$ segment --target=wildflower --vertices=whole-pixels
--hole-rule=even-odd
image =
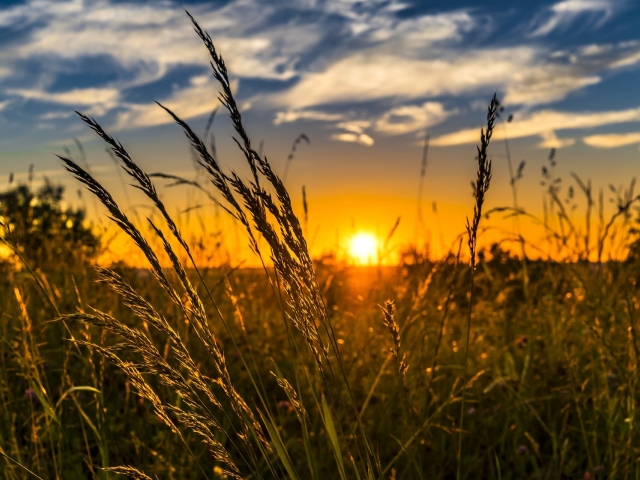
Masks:
[[[523,445],[520,445],[517,449],[517,453],[520,455],[525,456],[529,455],[530,452],[527,446]]]
[[[286,411],[287,413],[291,413],[293,410],[293,408],[291,404],[288,400],[282,400],[277,403],[278,408],[279,408]]]
[[[32,401],[36,398],[36,394],[34,390],[30,387],[25,390],[25,394],[27,398],[31,401]]]
[[[528,337],[525,335],[521,335],[515,342],[516,347],[521,348],[522,348],[526,347],[528,341]]]

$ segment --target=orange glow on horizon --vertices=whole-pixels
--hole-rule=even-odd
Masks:
[[[437,211],[425,208],[419,225],[415,217],[415,200],[409,197],[363,194],[308,197],[308,225],[305,231],[310,255],[313,259],[333,258],[335,262],[362,266],[382,264],[390,266],[397,265],[402,257],[404,252],[415,250],[434,261],[442,258],[451,252],[455,255],[461,237],[463,240],[461,258],[468,261],[464,223],[473,206],[471,197],[465,205],[463,198],[459,203],[439,202]],[[203,208],[195,215],[178,217],[178,226],[188,244],[199,267],[238,266],[254,268],[262,266],[262,261],[251,251],[245,228],[223,213],[219,215]],[[572,237],[566,247],[543,227],[543,213],[532,208],[529,212],[539,220],[521,216],[520,231],[526,241],[525,254],[531,260],[543,259],[576,260],[584,247],[585,221],[577,213],[573,218],[573,226],[579,234]],[[483,217],[478,238],[478,252],[498,242],[501,248],[521,257],[521,245],[513,218],[505,214],[496,213],[487,218]],[[140,268],[148,268],[148,262],[132,241],[112,224],[103,220],[105,228],[102,236],[105,250],[97,262],[106,266],[118,261]],[[603,250],[603,260],[627,258],[626,236],[618,234],[616,238],[606,240]],[[139,228],[165,267],[172,268],[154,231],[141,221]],[[592,221],[589,254],[590,261],[597,261],[597,224]],[[256,234],[265,265],[271,266],[268,244]],[[292,196],[292,204],[299,218],[303,218],[300,197]],[[189,265],[188,258],[177,243],[172,243],[179,258]],[[548,228],[561,233],[559,221],[550,216]],[[401,212],[402,221],[389,240],[385,241]],[[605,219],[616,212],[612,209],[605,211]],[[169,231],[166,236],[173,242]],[[623,224],[619,219],[615,226]],[[0,247],[0,259],[3,253]]]

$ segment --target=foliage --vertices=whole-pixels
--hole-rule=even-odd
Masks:
[[[43,186],[36,191],[26,184],[19,185],[0,194],[0,220],[5,226],[3,237],[14,246],[19,253],[29,262],[42,268],[68,264],[72,262],[86,263],[95,257],[100,247],[99,237],[87,223],[85,209],[63,208],[62,203],[64,190],[62,186],[53,185],[47,180]]]

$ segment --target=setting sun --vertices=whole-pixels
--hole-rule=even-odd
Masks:
[[[375,236],[369,233],[361,232],[351,238],[349,245],[349,255],[357,264],[369,264],[373,262],[377,259],[378,242]]]

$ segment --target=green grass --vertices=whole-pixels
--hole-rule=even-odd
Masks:
[[[283,183],[253,148],[232,95],[225,66],[207,34],[193,23],[204,43],[252,176],[251,183],[221,168],[216,157],[176,113],[166,110],[185,133],[228,214],[234,216],[263,268],[202,267],[162,202],[151,177],[141,170],[123,147],[91,118],[80,116],[107,144],[117,161],[154,206],[162,222],[133,224],[102,185],[70,158],[60,158],[66,168],[96,196],[125,235],[129,236],[149,262],[149,269],[137,269],[121,264],[92,269],[97,245],[71,263],[55,261],[83,241],[67,234],[62,220],[55,231],[15,229],[19,222],[3,209],[4,241],[15,254],[3,265],[0,286],[0,448],[5,478],[111,478],[121,474],[144,478],[439,479],[466,478],[527,479],[638,478],[637,389],[639,346],[636,331],[640,307],[637,283],[640,265],[634,253],[625,261],[588,263],[589,249],[598,253],[635,239],[628,212],[636,199],[631,191],[618,197],[619,210],[609,223],[602,216],[597,237],[590,241],[557,206],[564,227],[554,231],[544,219],[549,244],[558,252],[554,259],[522,261],[496,246],[480,252],[482,207],[491,172],[488,154],[490,131],[481,137],[475,209],[467,230],[472,263],[463,249],[434,262],[413,246],[396,267],[358,267],[310,258],[305,239]],[[26,249],[20,235],[42,235],[43,241]],[[47,214],[53,218],[73,215],[56,208],[55,197]],[[560,203],[558,189],[548,191],[551,204]],[[523,252],[532,245],[524,239],[516,239]],[[34,218],[28,207],[19,219]]]

